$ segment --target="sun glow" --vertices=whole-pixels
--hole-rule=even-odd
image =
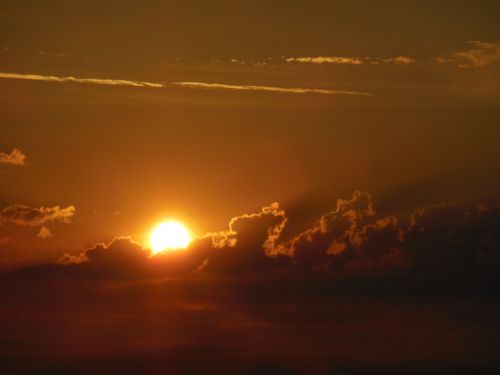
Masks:
[[[154,255],[166,250],[174,250],[183,249],[187,247],[191,241],[191,236],[188,229],[181,223],[174,221],[168,221],[158,224],[151,233],[150,240],[150,245]]]

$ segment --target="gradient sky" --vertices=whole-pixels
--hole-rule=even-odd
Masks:
[[[265,0],[150,0],[0,0],[0,374],[182,374],[186,373],[277,374],[500,374],[500,0],[421,0]],[[169,218],[187,225],[193,237],[174,249],[151,240],[152,229]]]
[[[490,1],[307,1],[148,1],[50,1],[1,1],[0,6],[0,209],[17,203],[31,207],[75,207],[71,220],[57,219],[38,225],[18,225],[0,220],[0,268],[56,260],[63,252],[78,253],[98,242],[108,242],[116,236],[127,235],[144,244],[151,227],[166,216],[183,220],[196,234],[225,229],[230,218],[279,201],[291,220],[285,235],[291,236],[311,225],[321,214],[335,208],[336,199],[358,189],[370,192],[376,201],[378,213],[408,215],[415,207],[457,199],[466,203],[495,202],[500,198],[500,32],[500,2]],[[52,236],[41,235],[40,228],[46,226]]]

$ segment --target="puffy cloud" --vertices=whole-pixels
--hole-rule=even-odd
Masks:
[[[100,243],[78,255],[64,254],[57,262],[63,265],[78,265],[80,272],[101,277],[106,276],[147,276],[186,275],[196,272],[230,275],[240,275],[275,269],[286,265],[288,257],[274,252],[276,243],[287,222],[285,212],[280,208],[278,203],[274,203],[269,206],[263,207],[260,212],[238,216],[230,220],[228,230],[214,233],[209,233],[193,241],[186,250],[178,251],[166,251],[152,256],[150,250],[144,248],[127,237],[119,237],[114,239],[108,244]]]
[[[263,207],[259,213],[245,214],[231,219],[229,225],[229,231],[227,232],[228,244],[235,246],[245,246],[254,245],[263,248],[267,255],[271,255],[275,254],[275,244],[286,225],[288,220],[284,210],[280,208],[279,203],[275,202],[269,206]],[[231,239],[235,240],[232,243]]]
[[[75,207],[71,205],[65,208],[58,207],[60,206],[35,208],[20,204],[15,204],[4,207],[0,213],[0,224],[11,223],[16,225],[37,227],[49,222],[59,221],[60,222],[69,223],[75,212]]]
[[[280,237],[288,221],[285,211],[276,203],[263,207],[260,211],[234,217],[229,222],[227,230],[208,234],[192,242],[186,250],[165,252],[153,256],[150,251],[126,237],[116,238],[108,244],[98,244],[78,255],[66,254],[57,261],[75,275],[124,278],[137,277],[207,275],[214,277],[227,276],[242,278],[248,276],[291,277],[302,275],[348,281],[353,280],[381,278],[387,281],[391,277],[399,277],[383,285],[424,285],[431,288],[435,282],[445,285],[458,285],[463,280],[496,284],[500,270],[500,205],[468,208],[458,202],[449,202],[417,208],[408,219],[394,216],[378,217],[374,211],[372,195],[356,190],[350,198],[337,200],[336,208],[321,216],[312,226],[285,243]],[[52,267],[46,272],[55,272]]]
[[[477,41],[468,41],[468,48],[454,53],[449,57],[439,57],[435,59],[438,63],[453,63],[463,68],[470,67],[483,67],[495,62],[500,61],[500,44],[498,43]]]
[[[398,224],[398,219],[394,216],[390,216],[385,218],[377,220],[375,223],[366,225],[359,231],[352,236],[352,243],[358,251],[359,249],[360,255],[375,259],[381,259],[387,252],[387,250],[399,250],[404,239],[403,231]]]
[[[325,214],[318,220],[312,228],[305,231],[292,239],[289,245],[289,253],[293,254],[296,264],[300,267],[312,267],[320,265],[326,266],[333,259],[339,261],[341,258],[343,261],[351,255],[352,246],[350,242],[360,221],[375,214],[373,207],[372,198],[369,194],[359,191],[355,191],[350,199],[338,199],[336,209]]]
[[[402,248],[404,240],[403,230],[398,223],[398,219],[394,216],[389,216],[364,226],[352,236],[351,243],[355,250],[355,257],[344,266],[344,272],[349,273],[363,273],[384,272],[392,268],[404,268],[409,266],[407,254]]]
[[[6,153],[0,152],[0,164],[7,164],[19,166],[24,166],[26,163],[26,155],[20,150],[16,148],[14,148],[10,153]]]
[[[280,208],[278,203],[274,203],[269,206],[263,207],[261,211],[257,213],[241,215],[230,220],[228,231],[217,233],[212,236],[215,245],[215,249],[206,260],[206,271],[219,273],[233,273],[250,272],[280,267],[287,263],[288,258],[276,250],[276,244],[282,231],[286,227],[287,219],[284,211]]]
[[[37,236],[38,237],[42,239],[46,239],[53,236],[51,232],[47,227],[43,226],[40,230]]]

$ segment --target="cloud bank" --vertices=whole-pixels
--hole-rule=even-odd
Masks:
[[[381,217],[376,213],[371,195],[357,190],[349,199],[338,199],[336,208],[324,214],[309,228],[287,240],[282,240],[281,235],[289,220],[284,210],[276,203],[264,207],[258,212],[237,216],[229,221],[228,229],[207,234],[197,239],[184,251],[171,251],[152,256],[149,250],[134,242],[129,238],[120,237],[107,244],[99,244],[79,254],[65,254],[58,262],[67,266],[64,272],[71,273],[74,266],[79,270],[76,274],[87,273],[96,277],[133,277],[210,275],[220,277],[262,277],[266,275],[313,275],[341,280],[403,276],[413,281],[439,278],[455,284],[465,279],[471,286],[475,281],[488,282],[490,286],[500,286],[500,205],[468,207],[456,202],[449,202],[417,208],[408,219],[391,215]]]

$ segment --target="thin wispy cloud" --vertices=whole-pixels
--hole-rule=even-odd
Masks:
[[[475,67],[483,67],[495,62],[500,61],[500,44],[498,43],[475,41],[468,41],[468,47],[463,50],[455,52],[449,57],[439,57],[435,59],[438,63],[453,63],[462,68]]]
[[[334,90],[310,88],[290,88],[270,86],[250,85],[234,85],[215,83],[193,82],[176,82],[169,84],[174,86],[199,89],[205,89],[247,91],[260,91],[284,93],[303,94],[310,94],[341,95],[368,96],[372,94],[369,93],[356,91]]]
[[[404,65],[413,63],[416,61],[414,58],[407,56],[400,56],[384,58],[376,57],[354,57],[332,56],[307,56],[305,57],[289,57],[284,60],[288,62],[319,64],[334,64],[357,65],[372,64],[370,65],[387,64]]]
[[[320,56],[315,57],[292,57],[286,58],[286,62],[312,63],[313,64],[340,64],[359,65],[363,64],[362,58],[353,57],[355,58],[349,57],[342,57]]]
[[[34,74],[0,73],[0,79],[15,79],[41,81],[63,83],[74,83],[121,86],[159,88],[174,87],[180,87],[194,89],[226,90],[245,91],[254,91],[297,94],[312,94],[335,95],[367,96],[372,95],[367,92],[339,90],[312,88],[290,87],[265,86],[261,85],[239,85],[219,83],[195,82],[188,81],[176,82],[166,82],[158,83],[128,80],[85,78],[80,78],[69,76],[59,77],[61,76],[50,76]]]
[[[160,88],[165,86],[160,83],[153,83],[149,82],[128,80],[116,79],[108,79],[86,78],[79,78],[71,76],[53,76],[33,74],[2,73],[0,73],[0,78],[7,79],[16,79],[40,81],[51,82],[57,82],[63,83],[65,82],[74,83],[95,84],[100,85],[123,86],[146,87]]]

